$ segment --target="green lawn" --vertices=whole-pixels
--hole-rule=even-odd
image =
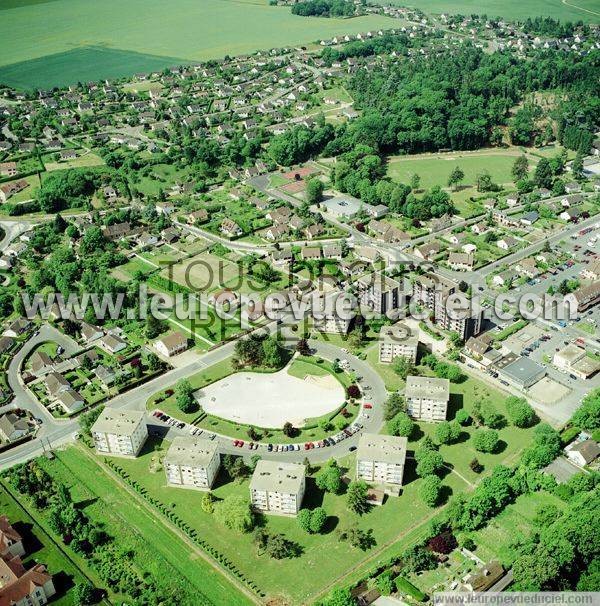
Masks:
[[[600,12],[597,0],[575,0],[567,4],[558,0],[531,0],[525,3],[517,0],[488,0],[483,4],[477,0],[391,0],[391,4],[414,7],[426,12],[438,14],[446,13],[467,15],[476,14],[485,14],[491,17],[501,17],[511,20],[521,20],[542,15],[565,21],[580,21],[598,23]],[[387,2],[377,2],[385,5]]]
[[[0,486],[0,511],[7,516],[16,531],[22,535],[26,555],[23,559],[24,567],[29,568],[36,563],[43,563],[53,576],[54,583],[58,596],[51,601],[58,606],[71,606],[74,602],[72,594],[72,590],[75,584],[86,582],[83,574],[50,537],[10,494],[6,490],[3,486]]]
[[[297,378],[304,379],[307,375],[320,376],[325,376],[329,374],[328,370],[315,364],[301,360],[295,359],[288,368],[288,374]]]
[[[34,0],[27,0],[8,6],[4,2],[0,24],[0,38],[3,42],[0,64],[0,82],[24,88],[62,86],[76,82],[122,77],[138,72],[156,71],[175,65],[276,47],[307,43],[341,34],[396,27],[397,21],[383,16],[370,16],[352,19],[306,18],[292,15],[289,7],[270,6],[266,0],[250,3],[228,0],[177,0],[167,3],[156,0],[145,0],[89,2],[85,0],[59,0],[41,3]]]
[[[237,604],[244,605],[251,603],[232,586],[224,576],[196,554],[190,551],[190,547],[171,531],[156,521],[156,513],[148,512],[127,492],[116,484],[107,474],[103,473],[94,459],[78,447],[71,447],[59,453],[52,462],[44,459],[40,462],[48,472],[71,488],[71,494],[75,501],[80,503],[87,515],[101,524],[110,535],[118,538],[120,548],[129,550],[131,563],[143,574],[147,574],[158,584],[168,590],[175,589],[180,592],[181,603],[190,606],[198,604],[224,604],[233,594]]]
[[[114,460],[122,467],[156,498],[172,507],[173,511],[212,545],[227,555],[240,570],[250,577],[270,596],[280,596],[289,604],[312,603],[315,596],[350,570],[352,575],[364,573],[365,566],[360,564],[367,558],[372,558],[377,551],[387,554],[392,549],[403,549],[407,542],[418,536],[430,518],[437,510],[424,507],[417,495],[419,481],[409,475],[404,492],[399,498],[388,498],[383,506],[361,517],[351,514],[347,509],[344,496],[319,493],[312,479],[308,479],[304,505],[310,507],[323,506],[331,518],[325,535],[310,536],[300,529],[295,519],[276,516],[265,516],[265,524],[268,531],[282,533],[289,539],[299,544],[302,550],[300,557],[276,561],[257,553],[250,535],[242,535],[218,525],[210,514],[204,513],[199,506],[203,493],[167,487],[159,462],[169,444],[152,440],[136,460]],[[335,529],[356,526],[366,529],[372,528],[377,544],[372,550],[363,552],[338,541]],[[213,493],[219,498],[234,494],[248,496],[248,481],[230,482],[219,476]],[[464,490],[465,484],[454,476],[448,476],[444,481],[449,491]],[[86,481],[107,483],[102,473],[91,473]],[[63,456],[74,457],[77,464],[80,456],[71,449]],[[349,475],[353,476],[354,459],[348,457]],[[87,466],[80,472],[73,464],[74,474],[85,473]]]
[[[450,464],[454,469],[470,482],[476,482],[481,475],[473,472],[468,465],[476,457],[484,467],[484,473],[489,472],[496,465],[501,463],[509,465],[516,462],[520,453],[531,441],[533,428],[521,429],[508,424],[498,431],[501,442],[499,451],[493,454],[489,454],[477,452],[472,444],[471,437],[475,430],[473,426],[463,427],[463,434],[459,442],[451,445],[441,445],[440,450],[446,463]],[[448,419],[452,420],[457,410],[464,407],[470,413],[476,400],[494,407],[501,414],[506,415],[505,401],[507,396],[477,380],[469,377],[465,382],[458,384],[451,384],[450,389],[451,394],[448,415]],[[419,438],[424,434],[435,436],[436,424],[418,423],[420,431],[414,438]]]
[[[493,181],[499,184],[512,182],[511,168],[517,155],[495,151],[484,151],[482,152],[468,152],[412,157],[391,157],[388,166],[388,175],[397,181],[409,183],[412,175],[416,173],[421,177],[421,187],[427,188],[438,185],[446,188],[448,178],[453,169],[458,166],[464,171],[465,177],[462,186],[474,186],[478,174],[486,170],[490,173]]]

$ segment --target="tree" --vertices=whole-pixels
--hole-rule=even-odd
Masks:
[[[421,177],[416,173],[415,173],[411,176],[410,181],[410,188],[411,188],[413,192],[417,192],[419,189],[421,181]]]
[[[350,482],[347,493],[347,503],[348,507],[351,511],[360,515],[367,512],[370,507],[367,496],[368,491],[368,487],[365,481],[361,480]]]
[[[263,365],[273,368],[277,368],[283,365],[284,357],[282,348],[276,338],[271,336],[266,338],[263,342],[262,346],[263,350]]]
[[[506,407],[509,419],[512,424],[517,427],[522,428],[530,427],[535,423],[536,415],[532,407],[527,402],[525,398],[519,398],[515,396],[510,396],[506,401]]]
[[[355,598],[351,594],[350,590],[346,588],[334,588],[331,592],[322,602],[322,606],[356,606],[357,603]]]
[[[296,345],[296,350],[300,355],[305,356],[309,356],[311,353],[310,346],[309,348],[308,341],[304,338],[300,339],[299,339]]]
[[[194,412],[199,408],[197,403],[193,396],[193,389],[190,383],[187,379],[182,379],[177,383],[175,391],[177,407],[184,413],[188,414]]]
[[[457,421],[449,422],[445,421],[438,424],[435,432],[436,440],[441,444],[450,444],[456,442],[460,436],[461,432],[461,427]]]
[[[301,509],[297,517],[299,525],[305,532],[312,534],[319,534],[323,529],[327,520],[327,513],[321,506],[313,510]]]
[[[310,205],[317,204],[321,202],[324,190],[324,183],[318,178],[312,178],[307,181],[306,188],[305,199]]]
[[[409,438],[414,432],[416,425],[405,412],[400,412],[388,423],[388,428],[391,434],[395,436],[400,436]]]
[[[407,574],[420,572],[424,570],[429,570],[434,569],[437,565],[437,560],[435,556],[432,552],[421,545],[418,545],[408,549],[401,554],[400,558],[404,565],[404,570]]]
[[[593,431],[600,428],[600,389],[597,389],[589,394],[585,397],[582,404],[572,417],[572,423],[576,426],[587,431]]]
[[[550,162],[547,158],[541,158],[538,163],[534,172],[533,180],[536,186],[540,188],[546,188],[550,189],[552,186],[553,176],[553,172],[551,167]]]
[[[453,534],[449,532],[443,532],[431,538],[428,542],[428,547],[433,551],[437,553],[444,554],[449,554],[458,546],[457,541]]]
[[[584,174],[583,155],[580,151],[578,151],[572,163],[571,167],[571,171],[575,179],[580,180],[584,178]]]
[[[496,187],[493,182],[491,176],[487,170],[477,175],[476,181],[477,191],[480,192],[484,192],[493,191]]]
[[[529,161],[525,155],[521,155],[515,159],[511,171],[512,176],[515,183],[519,181],[527,179],[529,170]]]
[[[146,321],[146,327],[145,332],[148,339],[152,340],[158,337],[162,333],[164,329],[164,325],[162,321],[157,318],[152,314],[149,314]]]
[[[468,413],[465,409],[460,409],[456,412],[455,419],[461,426],[466,426],[470,423],[471,419],[469,414]]]
[[[241,533],[246,533],[251,531],[254,526],[254,518],[250,504],[248,500],[241,496],[230,495],[221,501],[215,503],[214,508],[214,515],[217,520],[226,527]]]
[[[442,455],[438,451],[420,448],[415,451],[415,459],[417,462],[416,472],[419,477],[423,477],[434,474],[442,468],[444,463]]]
[[[384,405],[384,419],[388,421],[392,419],[399,413],[405,411],[405,405],[403,397],[397,392],[394,392],[389,395]]]
[[[355,526],[339,531],[339,537],[340,541],[347,541],[351,546],[365,551],[375,545],[375,540],[373,536],[373,529],[364,530]]]
[[[337,463],[334,459],[330,459],[315,476],[315,482],[318,488],[337,495],[340,491],[342,486],[342,473]]]
[[[88,606],[96,603],[95,588],[89,583],[78,583],[74,588],[72,593],[73,603],[77,606]]]
[[[411,359],[403,356],[399,356],[395,358],[392,366],[395,373],[401,378],[405,380],[407,376],[414,374],[415,366]]]
[[[441,491],[441,480],[437,475],[428,475],[423,478],[419,490],[420,497],[426,505],[433,507],[438,503]]]
[[[498,448],[499,438],[498,432],[492,429],[488,430],[479,429],[473,434],[473,445],[477,451],[487,453],[492,453]]]
[[[293,425],[290,421],[284,423],[284,425],[282,429],[283,433],[288,437],[294,437],[297,435],[298,431]]]
[[[201,503],[201,508],[205,513],[212,514],[214,511],[214,502],[215,502],[213,494],[211,492],[207,492],[202,496]]]
[[[456,191],[459,185],[464,179],[465,175],[463,170],[457,165],[450,174],[447,182],[448,186],[452,188]]]

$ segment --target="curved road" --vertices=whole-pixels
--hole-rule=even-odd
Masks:
[[[69,354],[77,349],[75,342],[47,324],[42,326],[38,334],[28,341],[12,360],[8,371],[9,383],[15,394],[14,403],[29,410],[43,422],[36,439],[11,449],[0,455],[0,470],[43,454],[44,448],[61,445],[73,440],[79,426],[78,419],[64,420],[55,419],[22,384],[19,371],[22,361],[39,343],[49,340],[58,342]],[[105,404],[112,407],[146,411],[146,401],[158,391],[221,361],[232,355],[236,342],[231,342],[200,356],[193,362],[183,367],[174,369],[134,389],[117,396]],[[373,403],[373,409],[368,411],[368,418],[361,414],[360,419],[364,431],[377,433],[383,424],[383,407],[387,394],[383,380],[367,363],[331,344],[311,340],[310,345],[317,355],[328,359],[347,358],[351,368],[360,379],[359,383],[368,400]],[[300,451],[280,452],[268,452],[264,444],[257,450],[233,447],[233,438],[217,435],[221,453],[251,456],[256,453],[267,458],[301,462],[306,458],[315,462],[325,460],[333,456],[340,457],[346,455],[352,446],[357,446],[359,432],[333,446],[305,451],[302,444]],[[189,435],[187,430],[177,430],[151,417],[148,419],[151,430],[156,431],[165,430],[170,439],[178,435]],[[278,325],[274,322],[264,328],[271,331]]]

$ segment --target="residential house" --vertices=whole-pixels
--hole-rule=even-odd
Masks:
[[[220,231],[229,237],[238,237],[242,235],[243,231],[236,222],[231,219],[224,219],[220,226]]]
[[[451,269],[458,271],[472,271],[474,264],[474,258],[473,254],[467,253],[450,252],[448,259],[448,264]]]
[[[178,331],[170,333],[164,337],[155,342],[154,346],[157,351],[164,356],[169,357],[179,354],[188,349],[188,340],[186,335]]]
[[[566,452],[568,459],[572,461],[578,466],[583,467],[592,463],[600,456],[600,447],[596,441],[592,439],[588,439],[576,443],[567,448]]]

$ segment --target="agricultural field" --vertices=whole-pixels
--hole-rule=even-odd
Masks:
[[[490,17],[502,17],[506,19],[520,20],[541,15],[564,21],[582,21],[590,23],[597,23],[600,16],[600,10],[597,0],[577,0],[567,2],[559,0],[530,0],[526,2],[519,2],[519,0],[486,0],[484,5],[478,0],[391,0],[390,4],[416,8],[429,13],[440,14],[444,13],[468,15],[475,14],[486,14]]]
[[[129,76],[137,72],[157,71],[171,66],[230,55],[238,55],[261,49],[307,43],[336,35],[397,26],[396,20],[381,16],[372,16],[350,19],[306,18],[292,15],[289,7],[270,6],[266,0],[250,3],[227,0],[176,0],[167,4],[158,0],[105,1],[93,4],[85,0],[56,0],[52,2],[39,2],[35,0],[12,0],[2,4],[0,27],[3,50],[0,60],[0,82],[22,88],[62,86],[77,82]]]

